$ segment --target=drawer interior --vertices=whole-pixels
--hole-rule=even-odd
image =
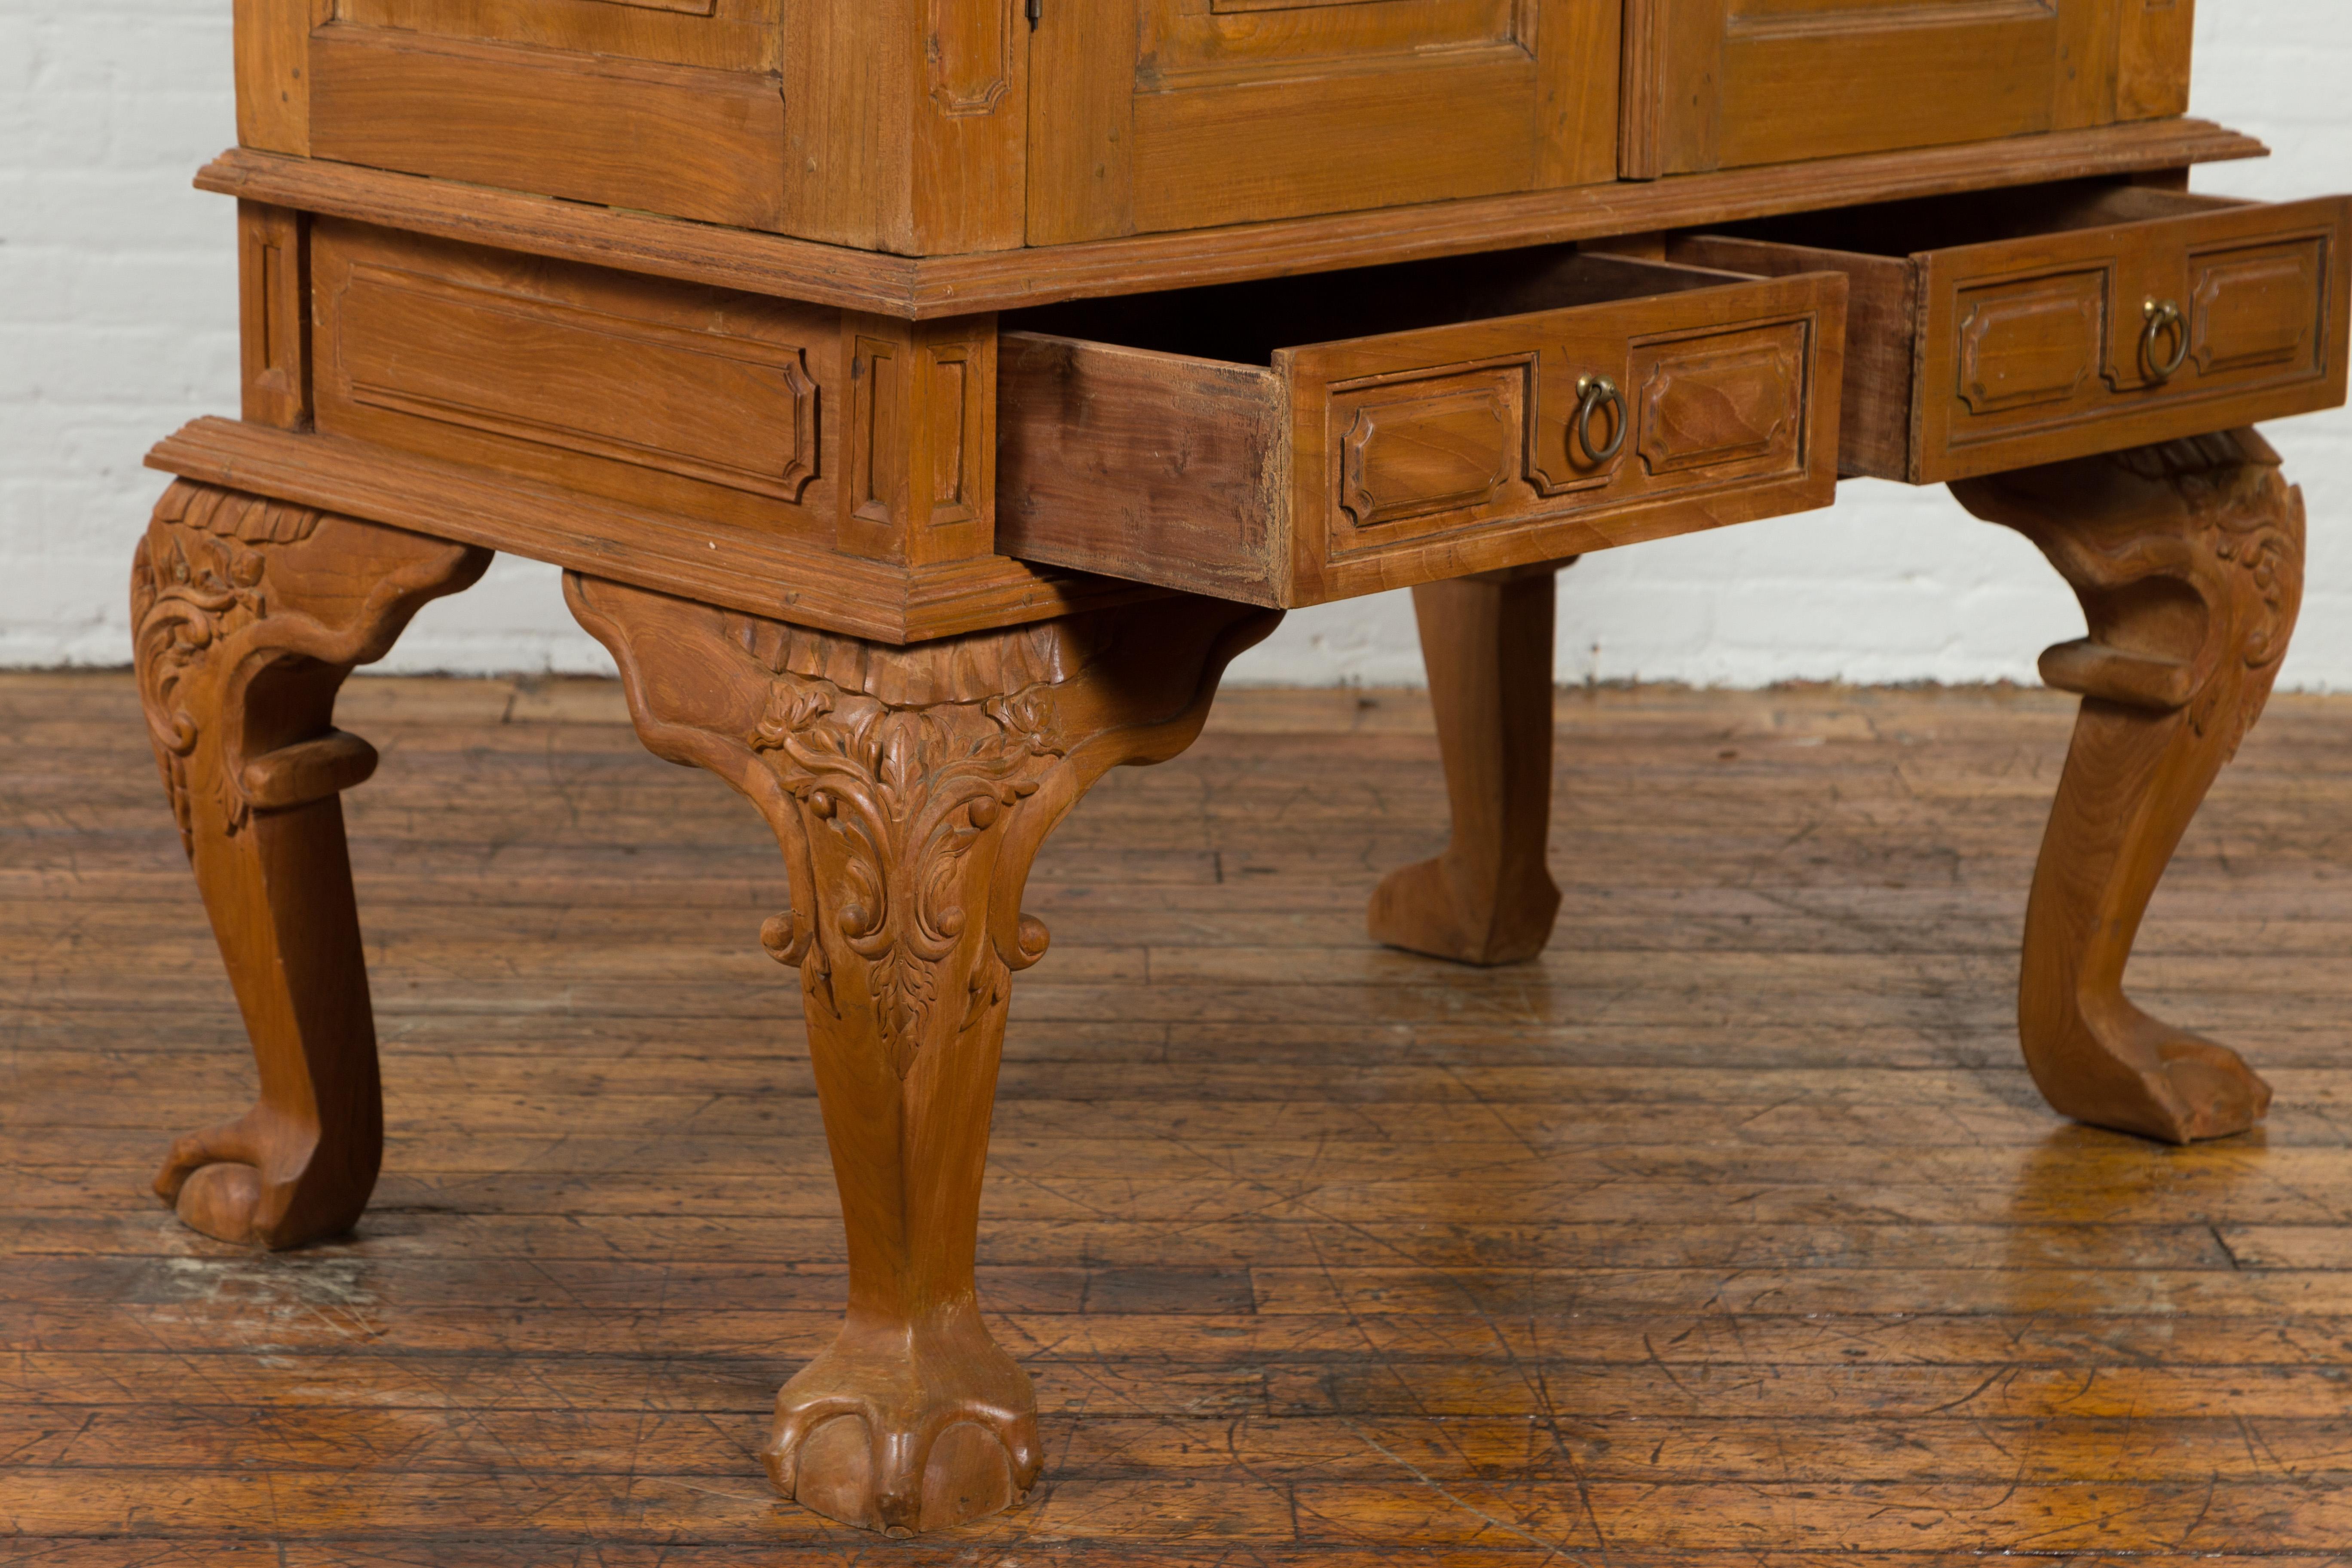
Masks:
[[[1568,308],[1660,296],[1743,280],[1738,273],[1550,247],[1053,305],[1003,314],[1000,330],[1075,339],[1253,366],[1269,366],[1279,350]]]
[[[2083,181],[2040,186],[1969,193],[1796,215],[1713,227],[1713,233],[1741,238],[1886,258],[1902,258],[1929,251],[2210,213],[2251,205],[2234,199],[2105,181]]]

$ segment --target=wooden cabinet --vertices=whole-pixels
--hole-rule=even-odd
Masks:
[[[1847,472],[1923,483],[1956,479],[2237,426],[2338,405],[2347,392],[2347,284],[2344,252],[2352,237],[2352,198],[2328,197],[2273,206],[2133,185],[2084,184],[1934,199],[1786,218],[1675,242],[1673,254],[1696,263],[1792,276],[1834,267],[1853,279],[1843,463]]]
[[[1620,0],[243,0],[248,145],[903,253],[938,254],[1384,206],[1613,179]]]
[[[1832,268],[1767,282],[1716,271],[1556,249],[1089,304],[1009,318],[1000,346],[998,548],[1018,557],[1265,605],[1296,606],[1825,505],[1833,488],[1845,279]]]
[[[961,253],[1021,245],[1029,34],[1013,0],[237,0],[240,140],[248,146],[900,254]]]
[[[1548,191],[1610,181],[1996,138],[2179,114],[2186,105],[2191,0],[237,0],[241,139],[249,146],[901,254],[967,253]]]
[[[2179,114],[2186,110],[2193,0],[1627,0],[1622,173],[1635,178],[2003,137]]]
[[[1033,45],[1027,239],[1041,244],[1537,189],[1612,179],[1620,0],[1045,0]]]
[[[769,818],[791,893],[758,941],[801,976],[808,1050],[847,1226],[851,1314],[781,1393],[761,1457],[781,1492],[840,1521],[902,1535],[1010,1507],[1039,1480],[1047,1449],[1028,1377],[980,1317],[973,1249],[1012,976],[1048,951],[1022,889],[1043,839],[1108,767],[1171,757],[1199,731],[1224,663],[1295,606],[1414,585],[1422,594],[1456,822],[1450,849],[1381,885],[1381,937],[1479,962],[1537,950],[1559,901],[1543,873],[1551,617],[1536,584],[1568,556],[1828,504],[1840,469],[1954,485],[1969,509],[2033,537],[2083,596],[2091,636],[2048,656],[2051,682],[2088,694],[2029,910],[2020,1032],[2037,1083],[2069,1114],[2176,1141],[2244,1130],[2270,1093],[2227,1047],[2157,1023],[2118,991],[2140,910],[2205,787],[2261,706],[2297,612],[2303,510],[2248,422],[2330,405],[2346,394],[2347,202],[2259,206],[2187,195],[2189,165],[2259,153],[2252,139],[2183,117],[2191,0],[236,0],[241,140],[198,184],[240,199],[246,418],[194,423],[149,458],[175,475],[134,564],[135,639],[150,734],[255,1040],[263,1098],[247,1115],[179,1139],[155,1189],[212,1237],[285,1247],[348,1229],[373,1184],[383,1123],[337,792],[364,777],[374,753],[331,723],[335,685],[501,550],[564,567],[573,612],[612,650],[648,744],[725,777]]]

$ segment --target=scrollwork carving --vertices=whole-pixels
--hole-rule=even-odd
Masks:
[[[979,1195],[1012,974],[1046,952],[1045,925],[1018,910],[1030,863],[1049,829],[1108,767],[1171,757],[1196,734],[1226,659],[1269,629],[1278,614],[1180,595],[1130,608],[898,648],[812,630],[575,574],[565,584],[575,616],[615,654],[640,735],[656,754],[712,770],[761,807],[783,850],[793,899],[761,931],[770,954],[800,969],[809,1048],[845,1214],[850,1271],[848,1310],[839,1337],[782,1389],[763,1455],[778,1489],[835,1518],[892,1532],[935,1529],[1012,1505],[1037,1480],[1042,1458],[1030,1383],[980,1319],[972,1276]]]
[[[2242,1131],[2263,1115],[2271,1090],[2231,1048],[2147,1016],[2123,993],[2122,981],[2140,921],[2165,868],[2209,788],[2263,709],[2293,632],[2302,594],[2305,522],[2301,496],[2284,480],[2276,454],[2252,430],[2236,430],[1957,483],[1953,491],[1977,516],[2017,529],[2041,548],[2082,602],[2088,635],[2046,650],[2040,667],[2048,684],[2084,696],[2028,903],[2020,987],[2020,1036],[2030,1068],[2054,1108],[2084,1121],[2180,1142]]]
[[[374,1178],[382,1135],[374,1039],[337,795],[373,772],[374,751],[331,723],[336,691],[353,666],[380,658],[422,603],[473,583],[488,563],[488,552],[222,488],[180,481],[164,492],[135,555],[131,584],[137,679],[161,773],[251,1035],[261,1095],[245,1114],[177,1139],[154,1182],[157,1193],[193,1227],[224,1240],[284,1247],[348,1229],[364,1205]]]
[[[152,740],[185,847],[192,833],[188,760],[196,746],[200,727],[185,685],[215,651],[261,622],[268,611],[267,546],[300,543],[316,531],[321,513],[237,492],[180,482],[167,490],[134,554],[131,592],[137,678]],[[231,769],[214,770],[213,785],[228,833],[242,831],[250,808]]]
[[[992,860],[990,840],[1003,834],[1012,811],[1036,792],[1045,768],[1067,751],[1052,687],[1035,683],[1006,696],[921,708],[893,704],[822,680],[779,673],[750,745],[802,809],[812,854],[827,860],[843,888],[831,921],[804,925],[786,910],[763,929],[763,942],[779,961],[803,969],[812,994],[839,1016],[833,982],[836,942],[867,969],[875,1037],[899,1078],[906,1077],[940,999],[941,973],[976,918],[985,921],[988,889],[971,875]],[[1001,996],[1009,963],[992,942],[966,983],[959,1032]]]

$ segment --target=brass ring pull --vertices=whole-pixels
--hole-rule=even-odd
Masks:
[[[2167,381],[2183,366],[2189,352],[2189,335],[2184,316],[2176,300],[2150,299],[2144,303],[2145,323],[2140,344],[2142,358],[2156,383]],[[2159,362],[2157,358],[2158,339],[2168,330],[2174,337],[2173,352],[2168,361]]]
[[[1605,462],[1621,451],[1626,437],[1627,423],[1623,403],[1617,385],[1608,376],[1585,376],[1578,382],[1579,405],[1575,425],[1576,440],[1588,458],[1594,463]],[[1604,405],[1614,407],[1614,431],[1605,447],[1596,448],[1590,430],[1593,416]]]

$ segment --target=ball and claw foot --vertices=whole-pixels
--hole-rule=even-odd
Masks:
[[[782,1389],[762,1458],[779,1493],[838,1521],[898,1537],[940,1530],[1002,1511],[1021,1502],[1037,1483],[1044,1466],[1027,1374],[992,1341],[974,1313],[942,1329],[851,1328]]]

